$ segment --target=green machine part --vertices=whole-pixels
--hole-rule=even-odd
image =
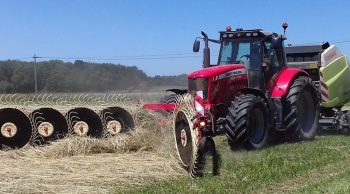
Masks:
[[[342,54],[342,56],[329,63],[328,65],[320,68],[320,88],[322,100],[321,106],[328,107],[337,107],[346,105],[350,105],[350,73],[349,64],[346,56]]]

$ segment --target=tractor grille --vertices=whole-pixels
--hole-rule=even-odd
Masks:
[[[203,98],[204,100],[207,99],[208,89],[208,78],[203,78],[191,79],[190,77],[189,82],[189,93],[193,93],[197,91],[203,91]]]

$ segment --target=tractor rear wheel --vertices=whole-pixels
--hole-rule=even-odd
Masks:
[[[228,109],[228,113],[226,117],[227,120],[226,125],[226,134],[231,148],[235,148],[235,147],[243,144],[247,149],[258,149],[262,148],[266,146],[269,133],[269,110],[266,103],[264,99],[259,96],[256,96],[252,94],[241,94],[235,98],[231,105]]]
[[[316,132],[318,128],[319,116],[319,107],[317,94],[316,90],[313,85],[310,77],[301,76],[295,80],[290,88],[286,98],[286,110],[285,114],[284,121],[287,131],[287,139],[296,140],[310,140],[315,138]]]

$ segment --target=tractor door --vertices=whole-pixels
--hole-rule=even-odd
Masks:
[[[262,65],[262,69],[264,76],[264,82],[267,86],[268,85],[274,75],[275,75],[280,71],[282,67],[278,59],[276,51],[271,46],[271,42],[269,41],[265,41],[263,46],[264,48],[263,61]]]
[[[250,43],[250,65],[248,68],[248,87],[260,90],[264,88],[265,86],[264,81],[263,83],[262,68],[262,48],[261,41],[257,40],[255,41]]]

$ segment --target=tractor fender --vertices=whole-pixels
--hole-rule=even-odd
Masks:
[[[300,76],[305,76],[309,77],[308,73],[305,71],[301,69],[295,68],[291,68],[285,67],[287,68],[284,68],[279,72],[274,81],[273,86],[271,89],[271,98],[281,98],[286,96],[287,95],[292,84],[295,79]]]
[[[239,90],[238,93],[251,94],[262,97],[267,103],[268,101],[265,95],[262,91],[252,88],[243,88]]]

